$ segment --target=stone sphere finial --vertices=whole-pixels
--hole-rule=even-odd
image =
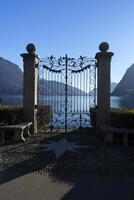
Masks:
[[[27,52],[31,54],[34,54],[36,50],[35,45],[33,43],[29,43],[26,47]]]
[[[99,46],[100,51],[104,53],[108,51],[109,47],[109,44],[106,42],[102,42]]]

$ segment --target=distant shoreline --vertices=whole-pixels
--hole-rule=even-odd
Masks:
[[[134,108],[134,98],[123,97],[115,96],[111,96],[111,108]],[[22,105],[23,100],[23,96],[21,95],[0,95],[0,96],[2,100],[3,104],[14,105]],[[57,96],[58,97],[56,101],[59,99],[61,99],[61,101],[64,101],[64,96]],[[76,104],[77,102],[77,96],[73,96],[73,97],[75,101],[75,97],[76,99]],[[49,99],[51,97],[48,95],[46,95],[47,98],[45,99]],[[85,95],[80,98],[85,98],[86,96],[87,95]],[[51,96],[56,99],[55,97],[57,97],[55,96]],[[49,100],[49,104],[50,102],[52,100]],[[89,99],[89,96],[87,96],[88,97]],[[78,97],[80,97],[79,95]],[[40,99],[42,99],[41,97]]]

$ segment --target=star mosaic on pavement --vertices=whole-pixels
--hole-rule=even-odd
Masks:
[[[69,141],[65,138],[61,139],[61,140],[57,142],[53,141],[49,141],[49,143],[45,144],[38,145],[43,148],[42,149],[40,152],[53,150],[55,154],[57,159],[58,159],[63,155],[65,155],[63,154],[67,151],[77,152],[76,153],[78,152],[74,149],[81,148],[90,148],[95,146],[88,146],[76,144],[79,142],[67,142]]]

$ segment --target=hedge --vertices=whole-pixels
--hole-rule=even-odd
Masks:
[[[23,121],[22,118],[22,107],[20,106],[8,106],[0,105],[0,125],[4,124],[8,125],[9,123],[10,125],[19,123]]]
[[[111,112],[111,124],[116,127],[123,128],[134,128],[134,109],[112,109]]]
[[[111,110],[110,116],[111,114],[111,125],[115,126],[113,127],[126,128],[134,128],[134,108],[129,109],[113,108]],[[93,108],[91,108],[90,111],[91,121],[91,125],[94,127],[96,127],[97,111],[97,107]]]
[[[21,123],[23,122],[23,110],[22,106],[8,106],[0,105],[0,125],[9,125]],[[39,128],[41,127],[45,127],[50,123],[51,113],[51,108],[50,106],[46,106],[44,105],[45,106],[40,106],[38,112],[38,114],[37,115]]]
[[[50,122],[51,118],[51,112],[52,114],[51,106],[43,105],[41,106],[39,106],[38,115],[38,123],[39,129],[42,129],[43,127],[43,129],[47,127]]]

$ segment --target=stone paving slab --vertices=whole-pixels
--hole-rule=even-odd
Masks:
[[[133,145],[125,149],[120,143],[116,145],[106,145],[96,140],[94,133],[89,135],[52,135],[38,135],[38,136],[29,138],[24,144],[11,144],[0,147],[0,196],[0,200],[30,199],[43,200],[41,199],[50,200],[66,200],[104,199],[102,200],[109,199],[134,200],[134,189],[133,191],[134,183],[134,150]],[[66,137],[69,142],[79,141],[83,145],[95,145],[95,148],[78,149],[78,153],[68,151],[57,160],[53,151],[43,152],[38,153],[39,148],[39,144],[46,143],[47,145],[49,140],[58,141],[64,137]]]
[[[56,182],[46,176],[47,177],[39,176],[35,176],[31,174],[27,174],[27,175],[19,177],[19,178],[13,180],[0,185],[0,199],[3,200],[27,200],[57,200],[61,199],[64,194],[68,193],[70,189],[72,189],[73,185],[72,187],[69,183],[61,183],[57,181]]]
[[[107,200],[133,200],[134,198],[134,192],[133,188],[134,184],[134,179],[128,178],[118,180],[106,179],[102,179],[94,177],[77,177],[74,179],[67,178],[66,181],[62,180],[60,180],[47,176],[37,176],[32,174],[28,174],[23,176],[22,176],[13,180],[0,185],[0,199],[3,200],[24,200],[22,199],[29,200],[84,200],[100,200],[98,199]]]

